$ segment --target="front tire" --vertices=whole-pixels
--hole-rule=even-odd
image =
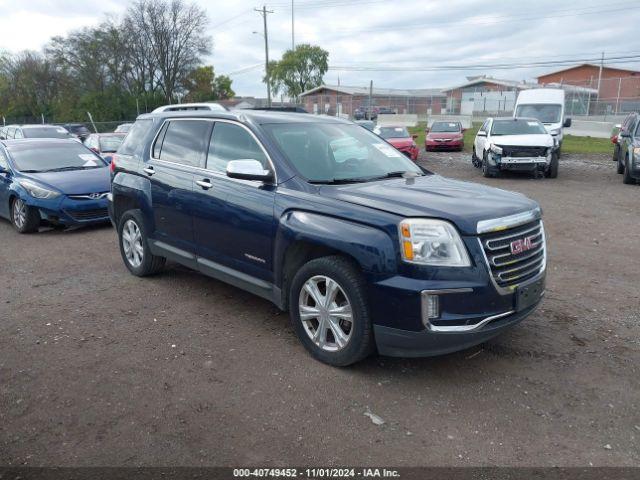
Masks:
[[[483,159],[481,164],[483,177],[488,178],[493,178],[498,176],[496,173],[492,172],[488,162],[488,156],[486,152],[483,155]]]
[[[41,218],[37,209],[29,206],[20,198],[15,198],[11,204],[11,220],[12,224],[18,233],[24,234],[37,232],[41,222]]]
[[[557,154],[553,154],[550,164],[548,168],[545,172],[545,176],[548,178],[557,178],[558,174],[559,162],[559,158]]]
[[[289,305],[291,321],[298,337],[304,346],[315,359],[334,366],[345,366],[358,362],[372,353],[375,349],[372,327],[366,297],[366,287],[360,271],[348,260],[339,256],[328,256],[312,260],[303,265],[292,280],[289,293]]]
[[[140,210],[129,210],[121,216],[118,226],[118,233],[121,255],[126,266],[132,274],[141,277],[155,274],[162,270],[166,261],[164,257],[155,256],[151,252],[148,245],[148,238],[142,215]]]
[[[476,154],[475,146],[474,145],[472,152],[472,163],[475,168],[480,168],[482,165],[482,163]]]
[[[636,183],[636,181],[631,175],[629,161],[628,156],[625,160],[623,174],[623,183],[626,184],[632,185]]]

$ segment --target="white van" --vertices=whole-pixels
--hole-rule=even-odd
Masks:
[[[555,88],[542,88],[536,89],[522,90],[519,94],[516,103],[513,116],[518,117],[536,118],[544,125],[547,131],[551,134],[558,144],[558,156],[559,156],[563,138],[563,128],[569,128],[571,125],[571,118],[565,118],[565,94],[564,90]]]

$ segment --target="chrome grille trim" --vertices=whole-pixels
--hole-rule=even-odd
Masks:
[[[539,207],[536,209],[526,212],[499,218],[485,220],[477,222],[476,232],[479,234],[501,231],[532,222],[532,221],[541,219],[541,211]]]
[[[535,226],[519,225],[497,237],[498,232],[481,235],[478,240],[485,258],[492,283],[498,292],[504,295],[512,293],[519,284],[536,280],[542,276],[546,268],[546,245],[543,222],[537,219]],[[533,236],[536,241],[531,250],[516,254],[510,252],[510,243],[496,247],[494,243],[527,238]],[[489,245],[493,246],[492,250]]]

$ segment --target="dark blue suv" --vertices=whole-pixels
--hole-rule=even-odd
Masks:
[[[234,112],[173,112],[140,116],[112,162],[111,218],[118,231],[123,262],[133,274],[143,276],[159,272],[167,258],[268,299],[289,313],[298,337],[316,359],[338,366],[354,363],[377,349],[380,354],[398,356],[423,356],[447,353],[481,343],[519,322],[535,309],[543,295],[546,261],[545,238],[539,205],[522,195],[441,177],[421,168],[373,133],[347,121],[304,114],[242,111]]]

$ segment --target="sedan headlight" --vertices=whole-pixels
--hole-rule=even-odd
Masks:
[[[548,133],[555,136],[555,135],[559,135],[561,131],[560,129],[550,129]]]
[[[456,267],[467,267],[471,265],[467,251],[461,238],[454,226],[446,221],[431,219],[405,219],[399,224],[399,228],[402,256],[404,261],[411,263],[426,265]]]
[[[498,155],[502,155],[503,153],[503,149],[497,145],[491,144],[490,147],[490,151],[495,154]]]
[[[635,147],[634,146],[633,151],[634,156],[640,156],[640,147]]]
[[[52,199],[58,197],[60,194],[60,192],[48,189],[28,180],[21,180],[18,182],[32,197],[40,199]]]

